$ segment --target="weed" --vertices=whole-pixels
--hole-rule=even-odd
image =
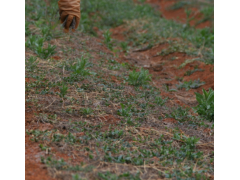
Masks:
[[[170,117],[175,119],[180,122],[184,122],[190,119],[191,115],[190,117],[189,112],[190,109],[188,108],[184,108],[180,106],[178,107],[175,109],[174,108],[170,115],[167,115],[167,117]]]
[[[89,115],[93,113],[93,110],[90,108],[84,108],[80,109],[80,112],[85,115]]]
[[[196,80],[193,81],[191,80],[187,82],[188,81],[182,82],[184,83],[181,82],[177,85],[176,85],[178,89],[183,89],[184,88],[188,91],[190,89],[195,89],[205,84],[205,82],[200,82],[200,79]]]
[[[55,54],[55,50],[56,46],[54,45],[48,44],[48,46],[49,47],[45,48],[42,46],[36,46],[35,51],[36,54],[40,56],[38,57],[44,58],[42,59],[46,59],[50,56],[54,54]]]
[[[72,176],[72,180],[82,180],[82,179],[79,174],[73,174]]]
[[[190,27],[190,21],[194,19],[194,17],[190,18],[190,16],[192,13],[192,11],[190,9],[186,8],[185,11],[187,17],[186,21],[187,21],[186,23],[186,27]]]
[[[171,89],[169,88],[169,84],[164,84],[163,87],[167,92],[174,92],[178,90],[175,89]]]
[[[40,149],[43,151],[47,150],[48,148],[49,150],[49,147],[42,145],[44,144],[39,144]]]
[[[128,172],[118,175],[108,172],[102,173],[99,172],[98,175],[101,180],[120,180],[124,179],[135,180],[140,180],[140,175],[139,171],[136,175],[133,175]]]
[[[45,48],[43,46],[45,40],[44,37],[42,37],[34,35],[35,36],[32,35],[31,34],[25,44],[26,46],[27,47],[31,49],[40,57],[44,59],[46,59],[47,58],[55,53],[55,50],[56,46],[54,45],[48,44],[48,46],[49,47]]]
[[[149,70],[143,70],[145,69],[141,68],[140,72],[136,72],[135,70],[129,73],[129,78],[128,76],[127,80],[129,83],[130,84],[136,86],[141,86],[149,83],[150,80],[151,82],[151,76],[148,71]]]
[[[118,115],[122,116],[129,117],[132,115],[131,110],[132,105],[127,106],[121,103],[120,106],[121,104],[121,109],[118,110]]]
[[[208,92],[202,88],[203,94],[195,93],[196,94],[196,98],[199,104],[199,105],[194,108],[195,110],[196,108],[197,113],[201,116],[205,118],[210,121],[214,121],[214,91],[210,88]]]
[[[81,55],[81,59],[77,59],[77,63],[74,64],[70,66],[70,68],[73,72],[73,75],[79,75],[84,77],[85,76],[91,74],[86,68],[90,66],[89,62],[88,64],[88,59],[82,56]]]
[[[44,28],[43,26],[41,30],[43,37],[47,40],[51,40],[53,36],[51,30],[52,29],[48,26],[44,26]]]
[[[31,71],[32,71],[37,67],[38,63],[37,58],[33,56],[32,56],[27,60],[26,61],[26,67]]]
[[[105,32],[103,36],[104,36],[104,43],[111,51],[113,48],[111,36],[111,34],[109,30],[105,31]]]
[[[43,46],[44,40],[45,39],[41,37],[36,35],[30,35],[25,44],[26,46],[26,47],[30,48],[34,50],[34,48],[39,46]]]
[[[28,36],[32,33],[31,32],[29,28],[30,23],[28,22],[26,22],[25,25],[25,35]]]
[[[105,137],[103,138],[111,138],[116,139],[121,137],[124,133],[124,131],[122,130],[118,131],[120,130],[116,130],[114,131],[110,131],[106,132],[103,136]]]
[[[121,42],[120,45],[122,49],[123,52],[127,52],[128,48],[128,43],[126,42]]]
[[[154,103],[155,103],[160,106],[162,106],[166,103],[167,99],[162,99],[162,97],[158,97],[160,96],[156,97]]]
[[[59,96],[62,98],[64,98],[67,93],[68,87],[65,83],[62,83],[62,87],[60,87],[60,92]]]
[[[189,76],[195,72],[200,71],[201,72],[205,70],[199,69],[197,67],[192,70],[190,70],[186,71],[184,75],[187,76]]]

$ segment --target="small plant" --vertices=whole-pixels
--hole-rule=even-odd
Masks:
[[[203,89],[203,94],[198,93],[194,93],[196,94],[196,98],[199,104],[199,105],[195,107],[196,110],[199,115],[205,118],[210,121],[214,121],[214,91],[210,88],[208,92],[207,91]]]
[[[73,174],[72,176],[72,180],[82,180],[82,179],[79,174]]]
[[[186,25],[186,27],[190,27],[190,21],[194,19],[194,17],[191,18],[190,16],[192,13],[192,11],[190,9],[186,8],[185,11],[187,17],[186,22],[187,20]]]
[[[47,48],[43,48],[43,46],[37,46],[35,50],[35,53],[40,57],[44,59],[48,59],[47,58],[55,53],[55,49],[56,47],[54,44],[53,46],[50,44],[49,43]]]
[[[196,80],[193,81],[191,80],[188,82],[186,81],[182,83],[181,81],[178,85],[176,85],[178,89],[183,89],[184,88],[188,91],[190,89],[195,89],[205,84],[205,82],[200,82],[200,79]]]
[[[51,40],[51,39],[53,36],[51,30],[52,29],[48,26],[44,26],[41,30],[43,37],[47,40]]]
[[[178,107],[175,109],[174,108],[170,115],[167,115],[167,117],[173,118],[180,122],[182,122],[186,121],[190,118],[189,111],[191,109],[187,108],[184,108],[180,106]]]
[[[67,93],[68,87],[68,86],[63,83],[61,89],[60,87],[60,92],[59,96],[62,98],[64,98]]]
[[[114,139],[119,138],[123,135],[124,131],[122,130],[116,130],[114,131],[109,131],[104,134],[104,137],[107,138],[113,138]]]
[[[90,74],[89,70],[86,70],[86,66],[87,68],[90,64],[88,62],[87,58],[84,58],[82,55],[81,60],[78,59],[77,63],[74,64],[70,66],[70,68],[73,72],[74,75],[78,75],[85,76]]]
[[[140,174],[138,171],[136,175],[133,175],[128,172],[118,175],[111,173],[108,171],[104,173],[100,173],[99,171],[98,175],[101,180],[118,180],[125,179],[134,180],[138,180],[142,179],[140,178]]]
[[[31,34],[25,44],[26,46],[27,47],[31,49],[40,57],[44,59],[45,59],[54,54],[55,53],[55,49],[57,47],[54,45],[48,44],[48,47],[46,48],[43,47],[43,42],[44,44],[45,39],[44,37],[36,36],[34,35],[33,37]]]
[[[120,45],[122,49],[123,52],[127,52],[128,48],[128,43],[126,42],[121,42]]]
[[[109,30],[108,30],[104,33],[103,37],[104,35],[104,44],[106,44],[109,49],[112,50],[113,48],[112,42],[110,41],[112,41],[111,36],[111,34]]]
[[[85,115],[89,115],[93,113],[93,110],[90,108],[84,108],[80,109],[80,112]]]
[[[40,47],[43,46],[44,38],[42,38],[39,36],[34,35],[30,35],[25,44],[26,46],[27,47],[33,50],[34,50],[36,46],[38,47],[39,45]]]
[[[156,97],[154,102],[158,105],[161,106],[163,106],[166,102],[167,100],[166,99],[162,99],[162,97],[158,97],[160,96]]]
[[[204,71],[204,70],[196,68],[193,69],[195,70],[189,70],[185,72],[184,76],[189,76],[195,72],[200,71]]]
[[[29,22],[25,22],[25,35],[28,36],[32,33],[31,32],[29,28],[30,23]]]
[[[200,139],[201,138],[197,138],[193,136],[194,137],[185,137],[184,141],[187,147],[187,148],[192,149],[194,149],[195,148],[197,143]]]
[[[37,57],[32,56],[27,60],[26,61],[26,65],[29,70],[32,71],[36,68],[38,64]]]
[[[118,110],[118,115],[122,116],[129,117],[133,114],[131,114],[131,109],[132,105],[130,105],[127,107],[123,104],[121,102],[120,106],[121,104],[121,109]]]
[[[48,149],[49,147],[42,145],[44,144],[39,144],[40,149],[44,151]]]
[[[140,72],[136,72],[135,70],[129,73],[129,76],[127,80],[129,83],[130,84],[135,86],[139,86],[144,85],[149,83],[150,80],[151,82],[151,75],[150,75],[148,70],[144,70],[142,67]]]

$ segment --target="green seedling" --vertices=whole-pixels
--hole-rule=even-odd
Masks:
[[[56,53],[55,52],[56,47],[54,44],[53,46],[50,44],[49,43],[47,48],[43,48],[43,46],[37,46],[35,50],[35,53],[39,55],[39,57],[44,58],[42,59],[46,59],[50,56]]]
[[[126,42],[121,42],[120,45],[122,49],[123,52],[127,52],[128,48],[128,43]]]
[[[80,112],[85,115],[89,115],[93,113],[93,110],[90,108],[84,108],[80,109]]]
[[[25,44],[26,46],[27,47],[33,50],[37,47],[41,46],[39,47],[43,46],[44,40],[45,39],[41,37],[36,35],[30,35]]]
[[[201,116],[205,118],[210,121],[214,121],[214,91],[210,88],[208,92],[207,91],[203,89],[203,94],[197,93],[195,93],[197,101],[198,101],[199,105],[194,108],[200,116]]]
[[[45,59],[54,54],[55,52],[55,50],[56,46],[54,45],[48,44],[48,46],[49,47],[45,48],[43,46],[45,40],[44,37],[42,37],[34,35],[33,37],[31,34],[25,44],[26,46],[27,47],[31,49],[40,57],[44,59]]]
[[[101,173],[99,171],[98,175],[101,180],[121,180],[125,179],[134,180],[138,180],[142,179],[140,178],[140,174],[141,173],[137,172],[136,175],[131,174],[128,172],[118,175],[111,173],[108,171],[109,172]]]
[[[110,131],[106,132],[103,136],[105,137],[103,138],[114,138],[112,139],[120,138],[124,133],[124,131],[122,130],[117,130],[113,131]]]
[[[191,18],[190,16],[192,13],[192,11],[190,9],[186,8],[185,11],[187,17],[186,22],[186,27],[190,27],[190,21],[194,19],[194,17]]]
[[[131,109],[132,105],[127,106],[121,103],[120,106],[121,104],[121,109],[118,110],[118,115],[128,117],[132,116]]]
[[[30,23],[28,22],[29,21],[25,22],[25,35],[28,36],[31,34],[30,28],[29,27]]]
[[[32,56],[27,60],[26,61],[26,67],[31,71],[32,71],[36,68],[38,64],[37,57]]]
[[[162,97],[156,97],[154,103],[155,103],[160,106],[162,106],[166,103],[167,99],[162,99]]]
[[[107,46],[111,51],[113,48],[111,34],[109,30],[108,30],[106,31],[105,32],[103,36],[104,36],[104,44],[107,45]]]
[[[49,149],[49,147],[42,145],[44,144],[39,144],[40,149],[44,151],[48,149]]]
[[[204,70],[196,68],[193,69],[195,70],[189,70],[185,72],[184,76],[189,76],[193,74],[194,72],[201,71],[199,72],[203,71],[204,71]]]
[[[63,83],[62,86],[61,88],[60,86],[60,92],[59,96],[62,98],[64,98],[67,93],[68,87],[67,85]]]
[[[44,28],[43,26],[41,30],[43,37],[47,40],[51,40],[53,36],[51,30],[52,29],[48,26],[44,26]]]
[[[170,115],[167,115],[167,117],[170,117],[175,119],[180,122],[184,122],[188,120],[189,120],[190,117],[189,112],[190,109],[188,108],[184,108],[180,106],[178,107],[175,109],[174,108]]]
[[[89,62],[88,64],[88,59],[83,57],[82,55],[81,59],[76,59],[78,60],[77,63],[74,64],[70,66],[70,68],[73,72],[73,75],[77,75],[84,76],[91,74],[86,68],[90,66]]]
[[[79,174],[73,174],[72,176],[72,180],[83,180],[80,176]]]
[[[178,89],[183,89],[184,88],[188,91],[190,89],[196,89],[201,86],[205,84],[205,82],[200,82],[200,79],[196,80],[192,81],[193,80],[182,82],[184,83],[180,82],[178,85],[176,85]]]
[[[129,73],[129,78],[128,76],[127,80],[129,83],[130,84],[136,86],[141,86],[149,83],[150,80],[151,82],[151,75],[150,75],[148,70],[143,70],[145,69],[141,68],[140,72],[136,72],[135,70]]]

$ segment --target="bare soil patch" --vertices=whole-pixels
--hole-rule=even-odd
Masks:
[[[178,1],[174,0],[147,0],[146,2],[151,4],[155,6],[155,8],[160,10],[164,18],[174,20],[179,22],[186,23],[187,21],[187,16],[185,10],[182,8],[174,10],[170,10],[169,7],[173,5]],[[189,22],[191,26],[194,26],[196,22],[198,22],[203,16],[203,14],[199,12],[199,9],[194,7],[189,9],[192,11],[192,12],[189,18],[194,18]],[[212,26],[211,22],[210,21],[206,21],[197,25],[196,28],[200,28],[199,29]]]

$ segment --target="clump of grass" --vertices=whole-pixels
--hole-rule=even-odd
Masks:
[[[149,83],[150,80],[151,82],[151,75],[150,75],[148,70],[144,70],[142,67],[141,70],[138,72],[135,71],[135,70],[129,73],[129,78],[128,76],[127,80],[129,83],[130,84],[136,86],[141,86]]]
[[[61,88],[60,86],[60,92],[59,96],[62,98],[64,98],[67,93],[68,87],[67,85],[63,83],[62,86]]]
[[[162,106],[166,103],[167,99],[162,99],[162,97],[156,97],[154,102],[158,105],[161,106]]]
[[[73,75],[75,75],[86,76],[90,74],[91,74],[86,68],[90,66],[89,62],[88,64],[88,59],[83,56],[81,56],[81,59],[77,59],[77,63],[74,64],[70,66],[71,71],[72,69]]]
[[[131,107],[133,106],[129,105],[127,106],[121,103],[120,106],[121,104],[121,109],[118,110],[118,115],[122,116],[129,117],[132,115],[131,111]]]
[[[25,22],[25,35],[28,36],[31,34],[30,28],[29,27],[30,23],[28,22],[29,21]]]
[[[28,70],[29,68],[29,71],[33,71],[37,66],[38,64],[37,57],[32,56],[27,60],[26,61],[26,66]]]
[[[121,42],[120,45],[122,49],[123,52],[127,52],[128,48],[128,43],[126,42]]]
[[[191,75],[195,72],[200,71],[205,71],[202,69],[198,69],[197,65],[196,68],[195,66],[193,70],[190,70],[186,71],[184,75],[186,76],[190,76]]]
[[[40,57],[44,59],[45,59],[54,54],[55,52],[55,50],[56,46],[54,45],[48,44],[48,47],[46,48],[43,47],[44,45],[45,38],[40,36],[34,35],[30,35],[30,36],[26,42],[25,44],[26,46],[27,47],[31,49]]]
[[[210,88],[208,92],[207,91],[203,89],[203,94],[198,93],[194,93],[196,94],[196,98],[199,104],[199,105],[195,107],[196,110],[199,115],[205,118],[210,121],[214,121],[214,91]]]
[[[50,56],[54,54],[55,54],[55,50],[56,46],[54,45],[48,44],[48,46],[49,47],[45,48],[42,46],[36,46],[35,51],[36,54],[40,56],[38,57],[44,58],[42,59],[46,59]]]
[[[176,85],[178,89],[183,89],[184,88],[188,91],[190,89],[195,89],[205,84],[205,82],[201,82],[199,78],[198,80],[191,81],[193,80],[182,82],[184,83],[181,82],[177,85]]]
[[[105,31],[105,32],[103,36],[104,36],[104,43],[111,51],[113,49],[112,38],[111,39],[111,34],[109,30]]]
[[[180,106],[179,105],[176,109],[172,109],[174,110],[168,115],[165,116],[172,118],[173,118],[180,122],[184,122],[188,120],[190,120],[188,119],[192,116],[189,115],[189,110],[191,109],[187,108],[184,108]]]
[[[98,177],[103,180],[119,180],[123,179],[136,180],[140,180],[140,175],[139,171],[137,174],[136,172],[136,175],[131,174],[128,172],[118,175],[112,173],[108,171],[104,173],[100,173],[99,171],[98,176]]]
[[[80,109],[80,112],[85,115],[89,115],[93,113],[93,110],[90,108],[84,108]]]

